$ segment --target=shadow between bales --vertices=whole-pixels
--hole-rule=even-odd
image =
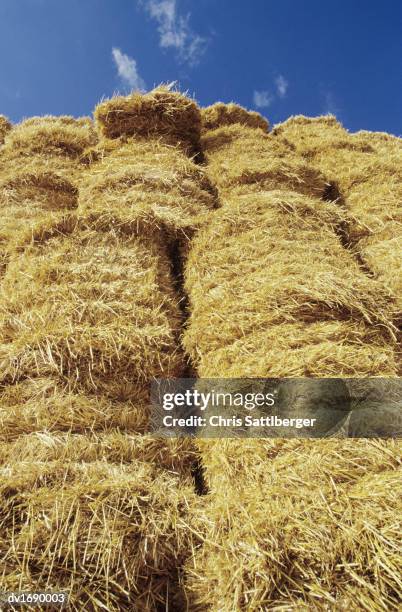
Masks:
[[[335,231],[343,248],[352,253],[360,268],[368,277],[372,278],[376,277],[374,273],[366,263],[357,249],[358,241],[352,240],[350,229],[351,219],[344,218],[336,227]],[[327,186],[323,194],[322,199],[326,202],[332,203],[337,206],[347,215],[349,211],[345,199],[336,183],[332,182],[327,184]]]
[[[169,256],[174,287],[179,299],[179,304],[182,316],[182,331],[186,328],[190,310],[189,299],[184,287],[184,269],[185,265],[184,248],[180,240],[177,239],[171,243],[169,250]],[[209,490],[206,483],[204,468],[201,457],[197,456],[194,460],[191,470],[191,474],[193,479],[195,493],[199,496],[204,496],[208,494]],[[186,356],[186,366],[183,372],[183,378],[197,378],[197,370],[190,357],[183,347],[183,350]],[[180,341],[182,345],[181,337]]]

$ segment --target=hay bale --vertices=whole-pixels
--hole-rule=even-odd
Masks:
[[[46,432],[53,434],[68,432],[75,434],[103,433],[118,430],[128,433],[146,433],[149,415],[147,390],[137,388],[132,384],[122,389],[121,397],[112,400],[100,394],[86,394],[74,392],[63,386],[57,378],[34,378],[23,380],[14,384],[5,384],[0,387],[0,444],[8,443],[28,434]]]
[[[314,166],[322,171],[328,178],[332,182],[336,185],[341,195],[344,196],[353,185],[358,184],[364,179],[362,175],[362,167],[374,166],[375,162],[375,150],[365,142],[352,140],[350,136],[333,138],[326,135],[321,142],[312,146],[305,146],[303,156]]]
[[[118,429],[95,433],[89,429],[86,433],[58,432],[49,432],[45,426],[43,431],[21,434],[14,439],[5,442],[3,434],[0,449],[0,464],[12,465],[19,462],[66,462],[79,463],[105,462],[110,465],[129,465],[133,462],[140,461],[174,473],[182,478],[191,479],[191,473],[196,455],[196,450],[192,441],[187,438],[167,440]]]
[[[0,147],[3,143],[6,135],[12,128],[12,125],[10,121],[4,115],[0,115]]]
[[[2,225],[0,229],[0,249],[6,257],[20,247],[41,238],[45,232],[49,231],[57,225],[60,229],[63,224],[67,226],[71,218],[71,214],[78,206],[78,188],[68,180],[56,174],[46,172],[31,174],[24,171],[14,173],[6,179],[0,180],[0,207],[2,218]]]
[[[349,192],[355,185],[363,183],[375,174],[375,181],[385,184],[389,179],[396,178],[398,165],[398,157],[402,150],[402,139],[386,134],[362,131],[351,134],[332,116],[312,118],[297,115],[274,127],[272,134],[291,143],[300,155],[306,158],[311,164],[319,169],[332,181],[336,182],[343,196],[348,199]]]
[[[234,439],[214,440],[200,439],[196,441],[202,451],[206,478],[212,497],[228,499],[234,491],[244,491],[252,494],[253,487],[258,485],[268,487],[272,477],[278,478],[278,470],[284,477],[288,470],[288,478],[292,479],[292,470],[301,474],[304,454],[306,461],[306,480],[313,482],[316,489],[320,489],[324,483],[330,484],[331,464],[341,468],[337,473],[338,481],[351,484],[358,482],[368,474],[379,474],[390,469],[400,468],[401,440],[342,440],[329,438],[324,440],[288,439]],[[289,496],[298,493],[303,494],[300,487],[289,488]],[[355,461],[353,469],[343,472],[342,466],[348,465]],[[242,478],[240,473],[247,474],[247,478]]]
[[[285,138],[294,147],[298,154],[307,160],[309,164],[318,169],[327,177],[329,181],[337,186],[340,192],[344,196],[350,186],[361,179],[360,166],[373,164],[375,157],[375,148],[363,137],[349,134],[333,115],[311,118],[300,116],[293,117],[274,127],[272,134],[281,139]]]
[[[116,398],[120,397],[123,389],[147,384],[153,376],[177,376],[183,370],[183,358],[180,354],[178,336],[181,320],[181,315],[171,273],[170,263],[166,258],[162,238],[161,244],[136,237],[129,237],[111,232],[101,234],[79,228],[69,236],[55,237],[30,249],[23,255],[10,263],[3,280],[3,292],[0,302],[0,333],[2,340],[0,349],[1,381],[16,381],[26,378],[59,376],[69,386],[87,389]]]
[[[90,128],[93,133],[93,125],[92,120],[89,116],[84,116],[77,118],[72,116],[60,115],[44,115],[42,116],[35,116],[24,119],[23,123],[25,127],[34,126],[43,126],[44,124],[49,125],[57,126],[84,127]]]
[[[317,143],[321,142],[323,138],[330,139],[345,137],[348,133],[334,115],[330,114],[324,116],[312,117],[306,117],[302,115],[292,116],[285,121],[274,126],[272,130],[272,134],[278,136],[288,138],[294,145],[300,154],[304,154],[305,150]]]
[[[168,233],[171,239],[189,236],[197,223],[197,219],[215,206],[216,193],[206,175],[205,171],[184,156],[180,148],[166,145],[157,140],[141,141],[134,137],[123,141],[103,141],[94,149],[86,153],[92,162],[81,183],[79,215],[84,218],[96,229],[105,230],[118,227],[121,231],[151,234]]]
[[[192,605],[219,610],[230,610],[283,608],[287,610],[336,609],[380,609],[398,610],[400,589],[398,552],[401,474],[398,459],[399,442],[362,440],[290,441],[220,440],[205,442],[204,458],[213,489],[205,510],[209,520],[203,533],[204,544],[187,563],[188,589],[193,592]]]
[[[382,285],[363,274],[352,254],[343,248],[334,230],[339,222],[339,211],[328,203],[294,193],[280,190],[227,199],[223,208],[218,210],[194,239],[186,266],[186,289],[190,299],[190,317],[184,340],[185,347],[198,368],[199,375],[204,377],[347,376],[393,375],[396,371],[393,337],[394,301]]]
[[[346,381],[351,398],[351,403],[352,409],[358,408],[363,406],[367,403],[394,404],[400,400],[402,387],[402,378],[374,378],[372,379],[350,379]]]
[[[88,146],[95,145],[97,138],[90,119],[76,119],[72,117],[42,116],[28,119],[15,126],[13,130],[7,135],[3,151],[3,156],[13,153],[23,156],[42,154],[53,155],[77,159]]]
[[[258,129],[236,124],[220,128],[207,132],[203,138],[203,148],[208,166],[208,172],[219,188],[221,196],[231,193],[234,188],[243,193],[248,193],[253,189],[263,191],[279,188],[287,189],[308,195],[315,195],[319,197],[324,193],[327,187],[327,182],[323,175],[303,161],[295,157],[293,148],[287,141],[265,133]]]
[[[127,97],[117,96],[102,102],[96,107],[94,114],[96,126],[101,135],[106,138],[118,138],[122,136],[134,136],[141,139],[156,138],[168,144],[179,145],[191,154],[199,153],[199,143],[201,127],[201,119],[199,109],[194,101],[177,91],[171,91],[168,87],[160,86],[145,95],[135,91]]]
[[[85,462],[102,461],[111,464],[129,464],[133,461],[140,461],[151,464],[191,480],[193,468],[197,458],[193,441],[189,438],[175,439],[165,439],[154,437],[148,433],[149,409],[149,394],[146,388],[131,394],[130,399],[110,400],[99,394],[74,393],[63,387],[53,379],[32,379],[0,388],[0,463],[13,464],[20,461],[34,461],[49,462],[54,461]]]
[[[358,175],[353,161],[357,158],[364,163],[369,163],[373,160],[371,154],[375,152],[374,148],[363,138],[351,135],[333,115],[322,116],[311,118],[300,115],[292,117],[280,124],[273,126],[272,135],[282,139],[286,139],[300,156],[304,158],[314,167],[322,171],[329,181],[336,183],[342,193],[349,184],[355,180]]]
[[[2,465],[0,469],[0,556],[2,560],[1,583],[4,591],[64,591],[69,593],[71,610],[100,609],[113,610],[132,609],[155,610],[167,605],[173,609],[181,609],[184,604],[180,580],[180,568],[192,551],[194,537],[188,523],[188,506],[196,498],[192,488],[183,482],[180,488],[178,479],[173,474],[141,461],[134,461],[124,464],[115,464],[98,461],[88,463],[62,460],[52,461],[23,461]]]
[[[235,124],[239,124],[257,129],[258,128],[265,132],[269,132],[269,123],[265,117],[254,111],[250,111],[237,104],[231,103],[226,104],[219,102],[201,109],[202,127],[204,131],[214,130],[221,127]]]
[[[228,377],[260,377],[307,376],[315,377],[330,376],[394,376],[399,370],[399,364],[394,345],[384,338],[366,328],[360,330],[357,323],[332,321],[312,323],[309,327],[302,323],[276,325],[271,331],[258,331],[243,337],[239,328],[236,333],[239,337],[230,344],[219,349],[211,351],[205,354],[197,353],[196,363],[203,376],[213,378],[223,374]],[[194,339],[186,337],[186,347]]]
[[[381,158],[373,148],[369,148],[367,144],[342,139],[328,145],[316,146],[310,149],[307,154],[309,160],[330,178],[330,180],[336,183],[348,209],[364,222],[365,208],[364,204],[359,207],[359,202],[353,202],[350,197],[355,189],[370,183],[374,186],[376,184],[384,189],[389,184],[388,192],[392,192],[399,187],[398,163],[396,157]],[[373,193],[372,204],[373,206],[378,196]]]
[[[87,148],[96,144],[97,137],[91,121],[85,118],[81,119],[76,119],[72,117],[59,117],[45,116],[30,118],[15,126],[6,136],[0,160],[0,169],[5,173],[12,176],[17,170],[18,165],[24,164],[24,171],[28,174],[37,174],[53,172],[68,180],[72,180],[81,171],[80,157]]]

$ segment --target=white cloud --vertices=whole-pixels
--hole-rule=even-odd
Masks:
[[[136,60],[125,54],[118,48],[112,48],[112,55],[117,68],[118,74],[123,81],[133,89],[143,91],[146,89],[146,84],[138,72],[137,64]]]
[[[253,97],[254,105],[258,108],[265,108],[269,107],[272,103],[274,99],[274,96],[267,91],[254,91]]]
[[[280,75],[275,79],[275,83],[278,95],[281,98],[285,97],[289,84],[287,80],[285,79],[283,75]]]
[[[160,39],[160,46],[163,48],[172,48],[176,51],[180,60],[191,65],[196,65],[200,60],[206,49],[208,43],[207,39],[193,32],[189,24],[190,15],[183,16],[178,13],[176,0],[139,0],[141,5],[143,5],[148,13],[158,24],[158,31]]]

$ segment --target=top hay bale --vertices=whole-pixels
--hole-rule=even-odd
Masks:
[[[201,110],[202,126],[204,130],[213,130],[220,127],[236,124],[240,124],[257,129],[261,129],[265,132],[269,132],[269,122],[263,116],[256,112],[247,110],[239,105],[232,103],[226,104],[219,102]]]
[[[0,145],[4,142],[4,138],[7,133],[12,129],[12,125],[9,121],[4,115],[0,115]]]
[[[168,144],[181,144],[190,155],[198,152],[200,147],[201,115],[196,103],[185,95],[175,91],[170,91],[168,87],[161,86],[146,94],[135,92],[126,97],[118,96],[100,103],[96,108],[94,114],[96,125],[101,135],[106,138],[118,138],[122,136],[133,136],[146,139],[151,138],[159,138]]]

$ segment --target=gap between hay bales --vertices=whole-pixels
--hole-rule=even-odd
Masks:
[[[350,231],[350,220],[348,220],[348,210],[344,198],[339,190],[338,186],[334,183],[329,183],[323,194],[323,200],[332,203],[337,206],[339,206],[343,213],[345,218],[339,221],[339,222],[334,228],[335,231],[339,238],[341,245],[349,252],[350,252],[357,262],[360,268],[368,277],[373,278],[375,277],[373,270],[371,270],[367,263],[356,248],[358,242],[354,240]]]

